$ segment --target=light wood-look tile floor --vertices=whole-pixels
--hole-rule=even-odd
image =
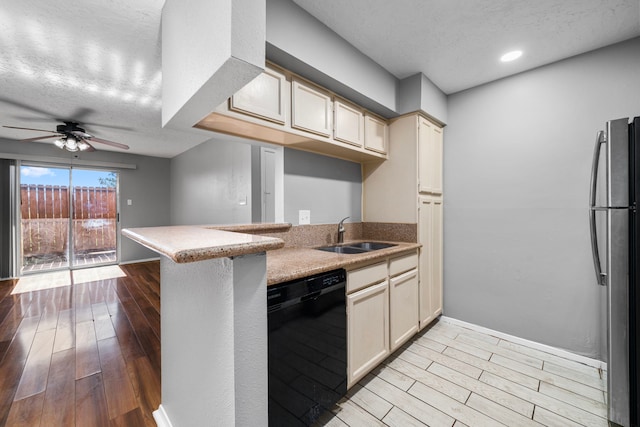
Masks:
[[[350,390],[346,398],[321,420],[321,425],[336,426],[500,426],[548,426],[559,427],[586,426],[590,427],[607,426],[605,397],[606,393],[606,373],[597,368],[449,323],[441,320],[419,334]]]
[[[32,282],[22,290],[17,280],[0,281],[0,426],[124,426],[128,427],[155,426],[151,413],[160,404],[160,287],[159,262],[122,266],[123,274],[116,274],[109,268],[72,275],[62,285],[43,274],[44,287]],[[439,321],[416,337],[348,392],[348,396],[322,419],[321,425],[338,426],[509,426],[607,426],[603,373],[595,368],[491,336]]]

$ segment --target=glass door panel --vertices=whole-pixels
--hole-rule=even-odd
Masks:
[[[109,171],[74,169],[72,171],[72,210],[73,214],[72,229],[72,267],[87,267],[95,265],[113,263],[117,262],[117,173]]]
[[[21,236],[22,261],[21,272],[39,271],[69,267],[69,188],[70,170],[66,168],[31,166],[20,166]]]

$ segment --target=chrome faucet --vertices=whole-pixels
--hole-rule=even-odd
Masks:
[[[346,219],[351,218],[349,217],[345,217],[339,222],[338,229],[338,243],[343,243],[344,239],[345,228],[344,228],[343,224]]]

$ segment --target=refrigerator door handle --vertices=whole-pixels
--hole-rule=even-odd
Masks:
[[[593,259],[597,283],[602,286],[606,286],[606,273],[603,273],[600,259],[597,235],[596,214],[597,211],[606,209],[596,207],[596,196],[598,169],[600,162],[600,157],[602,144],[606,143],[606,136],[604,131],[599,131],[597,135],[595,144],[591,174],[590,203],[590,227],[591,243]]]

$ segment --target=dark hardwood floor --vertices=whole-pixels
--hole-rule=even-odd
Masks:
[[[120,266],[127,276],[79,283],[52,288],[12,294],[19,280],[0,281],[0,426],[123,426],[130,427],[143,426],[156,427],[152,414],[160,403],[160,284],[159,261]]]

